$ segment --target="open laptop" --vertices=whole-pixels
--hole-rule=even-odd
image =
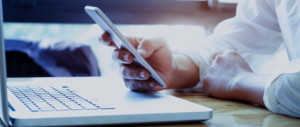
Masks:
[[[131,91],[125,87],[121,77],[101,77],[79,78],[25,78],[13,81],[6,82],[5,51],[4,47],[2,1],[0,0],[0,73],[1,111],[1,119],[6,126],[63,126],[86,125],[115,125],[122,124],[145,123],[175,122],[194,121],[200,121],[212,118],[212,109],[206,107],[155,91],[147,92],[137,92]]]

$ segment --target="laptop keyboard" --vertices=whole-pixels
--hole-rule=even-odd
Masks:
[[[81,110],[92,110],[109,109],[113,109],[115,108],[111,106],[106,104],[100,103],[97,101],[90,101],[83,98],[74,93],[68,89],[57,89],[53,87],[49,86],[8,86],[8,89],[25,105],[33,112],[48,111],[60,111]]]

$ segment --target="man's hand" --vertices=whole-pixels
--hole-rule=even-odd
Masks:
[[[171,82],[174,71],[176,67],[175,66],[170,48],[167,43],[165,39],[159,37],[153,38],[145,38],[127,37],[127,39],[140,54],[152,67],[165,82],[167,85],[167,87],[170,87]],[[127,87],[132,90],[141,90],[139,91],[148,90],[158,90],[163,88],[158,86],[157,82],[153,79],[149,77],[150,73],[144,68],[139,66],[132,61],[134,57],[129,51],[120,49],[115,49],[112,55],[113,60],[120,64],[120,75],[122,76]],[[116,45],[112,42],[108,33],[104,33],[100,39],[103,41],[99,41],[106,45],[116,47]]]
[[[172,89],[187,88],[192,87],[199,82],[199,70],[192,60],[186,56],[181,54],[173,55],[170,48],[167,43],[166,40],[160,37],[152,38],[145,38],[127,37],[127,39],[139,53],[151,66],[165,82],[167,85],[166,89]],[[149,90],[162,90],[163,88],[159,87],[156,81],[149,77],[150,73],[144,68],[132,62],[134,57],[129,51],[119,49],[115,49],[112,55],[113,60],[120,64],[120,75],[122,76],[127,87],[132,90],[142,91]],[[108,46],[116,47],[116,45],[112,42],[108,33],[104,33],[100,38],[100,42]]]
[[[257,74],[253,72],[247,62],[237,53],[233,51],[227,50],[223,48],[218,48],[210,55],[213,60],[212,65],[208,68],[206,77],[204,79],[204,88],[208,95],[219,98],[224,99],[240,100],[249,102],[257,104],[261,106],[265,106],[263,99],[264,91],[266,83],[271,75],[269,74]]]
[[[211,58],[213,59],[212,65],[208,68],[207,73],[204,79],[204,88],[208,95],[219,98],[224,99],[236,99],[235,91],[237,81],[244,76],[248,75],[248,74],[252,73],[252,71],[248,64],[238,53],[222,48],[218,48],[211,54]]]

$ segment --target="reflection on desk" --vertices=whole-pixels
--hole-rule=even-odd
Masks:
[[[249,103],[230,101],[226,100],[222,100],[210,97],[207,97],[204,93],[186,92],[178,92],[171,90],[166,90],[161,92],[172,95],[201,105],[209,107],[214,109],[213,118],[207,121],[200,123],[181,124],[175,125],[177,124],[156,125],[154,126],[165,127],[169,126],[184,127],[220,127],[218,126],[227,127],[234,127],[232,126],[241,127],[241,126],[246,127],[250,126],[253,127],[296,127],[300,126],[300,119],[294,118],[287,116],[276,114],[263,107],[256,106]]]

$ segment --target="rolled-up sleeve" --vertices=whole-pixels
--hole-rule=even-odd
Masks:
[[[218,24],[213,33],[213,34],[206,38],[202,41],[188,48],[188,49],[176,51],[176,53],[180,53],[190,57],[193,61],[199,68],[200,80],[198,84],[193,88],[187,89],[195,91],[202,92],[203,80],[206,74],[206,70],[210,65],[212,61],[210,55],[215,48],[221,47],[238,52],[248,63],[253,71],[258,74],[262,67],[263,69],[262,63],[271,59],[284,49],[282,48],[283,40],[276,14],[274,11],[274,7],[272,8],[267,0],[241,0],[238,4],[237,9],[237,13],[235,17],[225,20],[219,24]]]
[[[272,111],[276,113],[283,114],[291,116],[300,118],[300,51],[300,24],[299,26],[300,18],[300,0],[294,0],[290,1],[286,0],[275,0],[274,3],[275,3],[276,11],[278,17],[278,21],[280,25],[285,43],[286,50],[289,56],[290,62],[282,67],[277,69],[272,75],[267,84],[265,88],[264,98],[264,102],[267,108]]]
[[[294,60],[287,64],[282,68],[281,69],[277,69],[272,75],[267,84],[265,88],[264,98],[264,102],[267,108],[272,111],[276,113],[283,114],[295,117],[300,117],[300,58]]]

